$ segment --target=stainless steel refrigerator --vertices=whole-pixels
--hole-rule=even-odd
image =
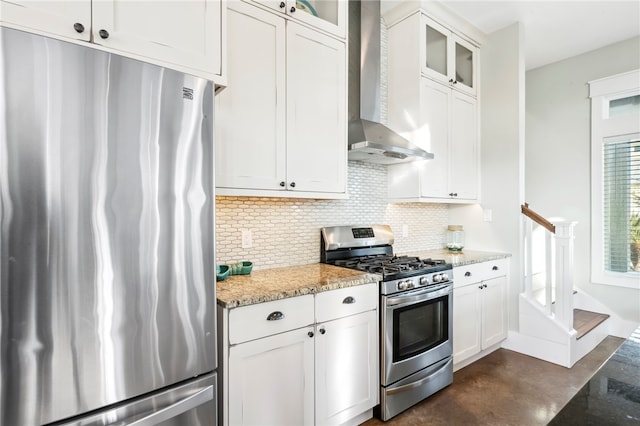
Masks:
[[[0,27],[0,424],[10,426],[57,424],[216,425],[216,377],[213,143],[213,85],[206,80],[83,46]]]

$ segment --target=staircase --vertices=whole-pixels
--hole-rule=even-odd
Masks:
[[[523,204],[521,208],[525,230],[525,261],[524,290],[519,296],[519,328],[517,332],[510,331],[503,347],[570,368],[581,358],[592,350],[605,338],[610,334],[625,337],[626,325],[624,321],[595,299],[581,292],[574,290],[573,275],[573,250],[575,222],[561,221],[550,222]]]

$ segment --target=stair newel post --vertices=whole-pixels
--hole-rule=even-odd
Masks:
[[[573,276],[574,228],[577,222],[562,221],[554,223],[556,229],[555,238],[556,242],[555,247],[556,294],[556,306],[555,315],[557,320],[569,330],[573,329]]]

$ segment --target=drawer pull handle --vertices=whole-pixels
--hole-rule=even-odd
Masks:
[[[492,270],[496,271],[500,269],[499,268],[498,266],[494,266],[493,265]]]
[[[467,271],[467,273],[466,271],[464,275],[465,277],[469,277],[471,276],[471,272]]]
[[[353,296],[349,296],[345,298],[342,303],[345,304],[352,304],[356,302],[355,298],[351,297]]]
[[[278,311],[275,311],[268,315],[267,320],[268,321],[272,321],[281,320],[285,318],[285,316],[282,312]]]

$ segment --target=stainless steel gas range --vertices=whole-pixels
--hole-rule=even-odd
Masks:
[[[386,421],[453,382],[452,341],[452,265],[442,260],[423,259],[405,256],[394,256],[392,245],[394,240],[391,228],[387,225],[326,227],[321,229],[321,262],[382,275],[380,286],[380,379],[381,385],[380,404],[376,411],[377,416]]]

